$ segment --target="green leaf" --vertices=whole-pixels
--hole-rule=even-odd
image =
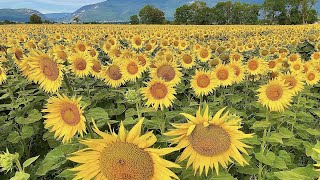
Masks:
[[[279,143],[283,144],[282,138],[283,136],[281,134],[277,133],[272,133],[268,138],[267,136],[266,141],[269,142]]]
[[[28,180],[30,177],[31,176],[27,173],[18,171],[16,172],[14,177],[10,178],[10,180]]]
[[[251,128],[252,129],[263,129],[268,127],[272,124],[270,122],[266,121],[258,121],[256,122],[255,122]]]
[[[34,133],[33,127],[31,126],[24,126],[22,127],[21,138],[23,139],[30,138]]]
[[[269,151],[265,154],[267,155],[265,155],[261,152],[255,154],[255,158],[259,161],[267,165],[272,166],[274,161],[275,161],[276,157],[274,153]]]
[[[307,132],[312,135],[316,136],[320,136],[320,129],[315,129],[310,128],[306,129]]]
[[[275,175],[281,180],[307,180],[314,179],[318,177],[319,177],[320,173],[313,170],[315,169],[311,166],[313,165],[309,165],[306,167],[301,167],[297,168],[287,171],[274,172]]]
[[[7,140],[8,141],[15,144],[18,143],[21,138],[18,132],[14,131],[15,132],[12,132],[8,135]]]
[[[62,164],[66,163],[67,159],[66,160],[67,155],[76,151],[80,149],[80,144],[64,144],[55,148],[49,152],[41,163],[36,172],[36,175],[41,176],[43,176],[51,170],[59,168]]]
[[[107,111],[105,109],[98,107],[96,108],[92,108],[87,111],[86,118],[87,121],[91,122],[92,117],[95,121],[98,127],[102,127],[103,126],[107,123],[109,119]]]
[[[210,180],[236,180],[236,178],[235,178],[227,172],[225,171],[220,171],[218,176],[217,174],[216,176],[216,172],[215,174],[214,172],[210,178]]]
[[[286,128],[282,127],[280,128],[279,129],[279,133],[282,137],[283,138],[290,138],[294,136],[293,132],[292,132]]]
[[[34,109],[30,111],[28,117],[26,118],[22,117],[18,117],[16,120],[17,123],[22,124],[30,124],[40,120],[42,117],[42,115],[38,110]]]
[[[32,164],[33,162],[37,160],[39,156],[35,156],[37,157],[33,157],[26,160],[23,164],[23,168],[25,168]]]
[[[66,169],[62,171],[57,177],[69,180],[73,179],[75,177],[74,172],[71,171],[67,169]]]

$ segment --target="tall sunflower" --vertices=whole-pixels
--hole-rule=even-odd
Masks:
[[[94,122],[94,131],[103,138],[101,139],[87,139],[80,142],[89,147],[76,152],[68,159],[79,164],[80,165],[70,170],[76,172],[76,175],[74,179],[97,179],[101,180],[118,179],[134,179],[138,180],[165,179],[180,179],[168,168],[180,168],[180,166],[174,163],[160,157],[177,150],[176,148],[170,148],[156,149],[151,147],[157,140],[156,136],[151,132],[141,135],[141,127],[143,123],[143,119],[141,119],[128,133],[121,122],[118,134],[114,132],[110,134],[100,131]]]
[[[293,92],[293,94],[296,94],[302,91],[304,87],[303,77],[298,74],[292,73],[289,73],[285,74],[280,74],[279,78],[282,82],[283,80],[285,84],[288,85],[289,90]]]
[[[62,74],[63,65],[61,64],[61,60],[56,58],[57,57],[51,57],[48,55],[40,51],[32,51],[29,56],[23,59],[24,63],[26,63],[24,66],[27,68],[28,72],[25,72],[28,77],[29,80],[31,80],[40,85],[40,86],[45,92],[54,93],[58,91],[58,90],[61,86],[63,73]]]
[[[190,82],[191,84],[192,89],[195,91],[196,96],[202,96],[207,95],[210,93],[219,85],[212,75],[212,72],[202,71],[204,70],[200,71],[196,70],[196,74],[195,75]]]
[[[268,84],[261,86],[257,91],[259,92],[258,97],[259,97],[258,102],[259,102],[263,105],[269,108],[270,111],[274,111],[281,112],[290,105],[290,104],[292,100],[293,92],[289,90],[288,84],[284,84],[284,81],[281,81],[277,79],[273,80],[270,80]]]
[[[230,65],[218,64],[214,70],[213,73],[213,75],[218,82],[220,86],[227,86],[232,85],[235,79],[235,71],[232,67],[228,66]]]
[[[173,101],[175,98],[174,94],[175,95],[176,94],[175,90],[172,85],[168,83],[161,79],[157,79],[159,80],[152,80],[151,82],[147,83],[147,87],[145,87],[141,88],[141,92],[144,98],[144,100],[147,100],[146,104],[147,106],[151,106],[151,105],[157,110],[160,106],[160,108],[162,111],[165,106],[166,108],[171,106]]]
[[[154,78],[158,78],[162,79],[167,82],[173,85],[174,86],[180,83],[182,74],[180,71],[180,68],[178,68],[176,63],[172,61],[168,62],[169,61],[159,61],[154,64],[155,66],[155,68],[151,69],[151,77]]]
[[[104,78],[105,83],[110,86],[114,88],[116,88],[120,86],[125,83],[126,80],[121,72],[120,68],[120,64],[118,62],[114,61],[113,63],[104,68],[102,74]]]
[[[132,58],[125,58],[121,64],[120,70],[124,77],[126,79],[132,82],[136,82],[137,79],[141,77],[142,73],[142,68],[138,61]]]
[[[247,138],[251,138],[253,134],[246,134],[239,130],[241,127],[241,119],[236,116],[232,116],[228,115],[228,112],[223,115],[222,114],[225,108],[219,110],[212,118],[207,105],[205,111],[202,113],[200,106],[195,117],[189,114],[184,113],[180,114],[184,116],[188,119],[188,123],[178,124],[172,124],[176,128],[164,134],[170,136],[174,136],[177,137],[171,140],[172,144],[177,144],[177,148],[185,148],[178,160],[180,162],[188,158],[189,158],[186,166],[187,169],[192,164],[195,175],[199,169],[200,176],[204,169],[207,176],[209,170],[214,168],[217,174],[219,173],[219,163],[223,168],[227,168],[228,163],[232,162],[231,157],[241,165],[248,164],[246,160],[242,157],[241,153],[248,154],[245,148],[251,148],[240,140]]]
[[[76,53],[71,56],[70,56],[68,60],[69,60],[70,66],[71,71],[78,77],[82,77],[87,76],[91,73],[94,59],[87,53]]]
[[[266,62],[262,59],[257,58],[254,58],[250,59],[247,63],[247,70],[250,75],[255,75],[264,74],[266,71],[268,67]]]
[[[41,111],[47,113],[44,117],[46,119],[44,122],[46,129],[50,129],[50,131],[54,133],[55,138],[62,139],[63,143],[69,142],[73,136],[77,133],[82,136],[86,129],[85,124],[85,118],[83,115],[83,108],[81,108],[79,103],[82,97],[77,98],[75,97],[70,98],[64,95],[58,94],[57,97],[53,97],[49,98],[48,102],[45,106],[45,108]]]
[[[4,68],[1,67],[1,63],[0,66],[0,86],[7,78]]]

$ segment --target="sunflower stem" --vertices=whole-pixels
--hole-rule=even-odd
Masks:
[[[88,127],[88,130],[91,138],[93,139],[94,135],[93,136],[93,131],[89,122],[89,121],[86,120],[85,122],[87,127]]]
[[[141,118],[140,109],[140,101],[136,103],[136,106],[138,118],[139,120]]]
[[[262,142],[261,146],[260,153],[264,154],[266,147],[265,148],[266,144],[266,137],[268,136],[268,132],[270,132],[270,128],[268,127],[269,128],[265,128],[263,133]],[[263,167],[263,163],[261,162],[259,162],[259,171],[258,175],[259,175],[258,179],[260,180],[261,179],[265,179],[262,175]],[[269,111],[267,108],[266,113],[266,120],[268,123],[269,119]],[[269,129],[268,131],[267,133],[267,129]]]
[[[68,76],[67,77],[66,73],[64,73],[64,78],[63,79],[67,87],[69,92],[71,95],[72,97],[74,94],[74,92],[72,87],[71,86]]]
[[[301,91],[298,96],[298,98],[295,110],[295,114],[293,124],[292,122],[291,132],[293,132],[295,123],[296,123],[296,119],[298,110],[299,107],[298,107],[300,103],[301,93],[302,95]]]

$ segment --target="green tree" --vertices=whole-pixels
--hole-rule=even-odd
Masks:
[[[225,2],[218,2],[214,8],[213,6],[213,10],[215,15],[215,22],[218,24],[231,24],[232,22],[232,13],[233,5],[231,1],[227,1]]]
[[[33,24],[41,24],[42,23],[42,19],[39,15],[35,14],[32,14],[29,19],[30,23]]]
[[[139,24],[139,19],[138,15],[132,15],[130,18],[130,23],[133,24]]]
[[[77,23],[79,23],[80,19],[77,15],[76,17],[73,18],[73,21]]]
[[[150,5],[145,5],[139,12],[140,22],[143,24],[163,24],[165,21],[165,13],[159,9],[154,7]]]
[[[186,4],[182,6],[177,8],[174,15],[175,19],[175,23],[178,24],[190,24],[192,20],[192,17],[191,6]]]

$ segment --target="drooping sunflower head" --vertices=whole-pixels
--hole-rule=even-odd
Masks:
[[[219,86],[218,82],[214,79],[214,76],[212,76],[212,72],[202,71],[204,70],[200,71],[197,70],[195,75],[192,79],[190,83],[191,83],[191,86],[197,96],[205,96],[212,92],[217,86]]]
[[[16,64],[17,64],[22,61],[22,60],[24,57],[24,52],[22,48],[18,46],[14,46],[14,47],[9,49],[9,53],[10,51],[13,55],[13,59],[14,58]]]
[[[176,85],[180,83],[182,74],[180,71],[180,68],[178,68],[176,63],[171,61],[170,62],[166,61],[159,61],[154,64],[155,66],[155,68],[151,69],[151,77],[161,79],[173,85]]]
[[[220,64],[218,64],[214,70],[213,73],[213,75],[218,82],[220,86],[227,86],[232,85],[235,79],[235,75],[236,76],[233,68],[228,65]]]
[[[71,72],[72,72],[78,77],[82,77],[87,76],[91,73],[94,59],[87,53],[75,53],[67,60],[69,60]]]
[[[103,69],[103,73],[102,73],[106,83],[110,86],[114,88],[118,87],[125,83],[126,79],[125,78],[121,72],[120,65],[119,63],[114,61],[114,62]]]
[[[50,98],[42,111],[43,112],[48,113],[43,117],[46,119],[44,122],[46,129],[50,129],[50,131],[54,133],[55,138],[62,139],[63,143],[69,142],[74,135],[78,133],[82,136],[86,129],[85,124],[85,118],[83,115],[83,108],[80,107],[80,103],[81,97],[78,98],[74,97],[70,98],[64,95],[57,94],[57,97],[54,96]]]
[[[94,122],[94,131],[102,137],[102,139],[88,139],[81,142],[81,143],[89,147],[74,153],[68,159],[79,164],[80,165],[70,170],[76,172],[76,176],[75,179],[99,179],[103,180],[114,179],[127,179],[140,180],[163,179],[173,179],[171,178],[180,179],[168,168],[180,168],[180,166],[174,163],[160,157],[177,150],[176,148],[170,148],[156,149],[150,147],[158,140],[151,131],[141,136],[141,129],[143,122],[142,118],[129,132],[127,132],[122,122],[117,135],[114,131],[112,134],[105,133],[99,130]]]
[[[270,80],[268,84],[261,86],[257,91],[259,92],[258,97],[258,102],[267,107],[270,111],[274,111],[281,112],[285,110],[290,104],[292,100],[293,92],[289,90],[288,84],[285,84],[284,81],[281,81],[277,79],[273,80]]]
[[[40,89],[41,88],[46,92],[54,93],[58,91],[58,90],[61,86],[63,73],[62,74],[63,65],[61,64],[61,60],[54,57],[50,57],[50,56],[40,51],[32,51],[29,55],[28,57],[24,58],[22,64],[21,63],[22,69],[22,71],[27,70],[26,74],[28,79],[31,80],[40,85]]]
[[[239,130],[241,128],[240,124],[241,120],[238,116],[230,116],[228,112],[222,115],[225,108],[220,110],[212,117],[207,105],[205,110],[199,109],[195,116],[184,113],[180,114],[184,116],[188,119],[188,123],[178,124],[173,124],[174,129],[164,134],[166,135],[176,137],[171,140],[172,144],[177,144],[177,148],[185,148],[178,160],[180,162],[188,158],[186,169],[192,164],[195,175],[199,169],[200,176],[205,169],[206,176],[210,169],[215,169],[217,174],[219,173],[219,164],[224,168],[227,168],[228,163],[232,162],[231,157],[241,165],[248,164],[246,160],[242,156],[240,152],[247,154],[246,148],[251,148],[240,140],[247,138],[251,138],[253,134],[246,134]]]
[[[158,80],[152,80],[151,82],[147,83],[147,87],[145,87],[141,88],[141,92],[144,98],[144,100],[147,100],[146,103],[147,106],[152,106],[157,110],[160,106],[160,108],[162,111],[165,106],[167,108],[171,106],[173,101],[175,98],[175,90],[172,85],[173,84],[170,84],[161,79],[156,79]]]

